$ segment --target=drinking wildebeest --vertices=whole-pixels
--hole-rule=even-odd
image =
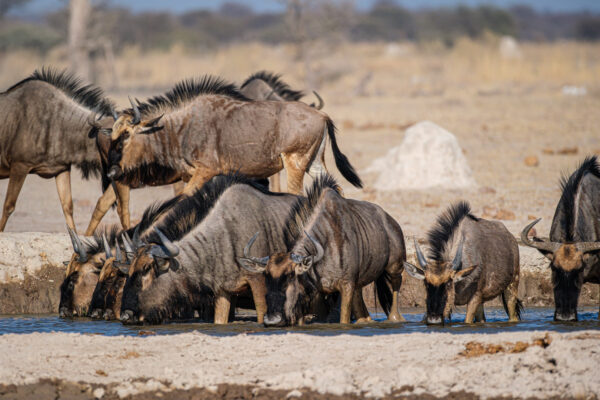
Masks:
[[[504,307],[511,321],[519,320],[522,306],[517,297],[519,278],[519,254],[517,242],[502,223],[478,218],[471,214],[469,205],[465,202],[458,202],[437,218],[436,225],[427,233],[430,250],[429,261],[423,254],[415,238],[415,247],[420,268],[406,261],[405,266],[408,273],[413,277],[424,281],[427,295],[426,304],[426,323],[431,324],[443,324],[446,319],[450,319],[453,305],[467,305],[466,322],[485,321],[483,303],[501,295]]]
[[[326,174],[314,181],[306,198],[298,198],[285,224],[286,253],[276,252],[266,253],[259,250],[255,252],[267,256],[244,263],[245,268],[259,276],[265,276],[267,287],[267,314],[264,320],[266,326],[283,326],[301,323],[309,300],[316,293],[330,293],[339,292],[341,296],[340,323],[350,323],[352,308],[361,319],[369,315],[364,305],[352,304],[363,296],[356,296],[364,286],[374,281],[378,298],[390,321],[403,321],[397,309],[397,297],[402,281],[403,262],[407,258],[402,230],[396,221],[378,206],[368,202],[346,199],[340,195],[341,189],[332,177]],[[270,238],[261,235],[260,243],[269,242]],[[391,283],[393,294],[389,289],[387,281]],[[247,246],[254,244],[254,236]]]
[[[93,237],[81,238],[68,227],[73,246],[74,253],[70,261],[66,262],[67,266],[65,278],[60,288],[61,293],[60,298],[59,311],[60,317],[86,316],[89,312],[93,294],[98,283],[98,279],[104,265],[108,262],[113,263],[113,258],[109,257],[102,234],[107,234],[109,246],[114,249],[119,232],[118,227],[109,227],[104,231],[96,233]],[[139,227],[138,232],[145,232],[152,223],[157,219],[179,199],[174,198],[162,203],[149,207],[144,213],[140,222],[135,228]],[[135,227],[127,233],[133,234]]]
[[[600,216],[600,168],[596,156],[587,157],[572,175],[568,179],[564,177],[561,181],[562,194],[554,215],[550,231],[549,239],[529,239],[528,234],[531,229],[540,219],[533,221],[522,231],[521,238],[523,243],[538,250],[550,260],[551,277],[554,290],[555,308],[554,319],[558,321],[576,321],[578,300],[583,283],[588,282],[600,284]]]
[[[280,251],[284,246],[283,233],[281,228],[293,202],[297,199],[296,195],[269,192],[267,188],[239,175],[216,176],[188,197],[184,196],[160,222],[154,225],[155,231],[147,236],[143,243],[135,240],[136,253],[131,265],[123,293],[121,315],[121,320],[126,323],[148,322],[156,323],[175,318],[192,318],[195,310],[206,306],[209,297],[214,296],[214,323],[228,323],[231,296],[246,292],[250,288],[256,308],[258,321],[262,322],[266,309],[264,279],[247,273],[237,265],[236,258],[242,256],[244,244],[248,238],[257,232],[271,240],[262,244],[258,249],[265,252]]]
[[[200,80],[188,80],[180,83],[163,96],[157,96],[140,105],[132,102],[132,108],[122,114],[113,126],[111,148],[109,152],[109,176],[127,184],[136,177],[131,174],[141,168],[152,171],[173,170],[181,174],[184,180],[188,180],[184,192],[188,195],[216,174],[234,171],[256,178],[266,178],[285,168],[287,172],[288,192],[300,194],[305,171],[314,177],[325,173],[324,154],[326,138],[330,140],[336,164],[343,176],[355,186],[361,187],[362,183],[350,163],[337,146],[334,123],[326,114],[300,102],[251,101],[240,93],[235,86],[213,77],[207,76]]]
[[[276,74],[260,71],[250,76],[244,83],[240,91],[244,96],[252,100],[294,101],[298,100],[303,96],[303,92],[293,90]],[[124,228],[129,228],[129,186],[116,183],[117,197],[113,187],[107,187],[109,182],[105,179],[103,186],[104,192],[98,202],[85,235],[92,235],[102,218],[119,197],[119,207],[123,209],[123,215],[121,219]],[[134,177],[127,182],[133,188],[141,187],[146,185],[157,186],[175,183],[175,194],[180,193],[183,187],[180,174],[170,168],[155,169],[157,168],[148,169],[145,165],[140,165],[136,171],[129,174]],[[107,161],[109,146],[104,143],[106,133],[109,139],[113,125],[107,126],[106,121],[96,121],[93,116],[89,121],[92,128],[90,135],[98,138],[98,145],[103,161]],[[279,172],[272,177],[272,190],[280,191],[280,181]],[[323,104],[322,99],[315,93],[320,102],[318,106],[310,104],[318,109],[322,108]],[[142,118],[146,119],[146,114],[142,112]]]
[[[100,174],[101,168],[100,159],[96,145],[86,134],[89,130],[87,119],[91,112],[107,115],[112,114],[112,104],[98,87],[82,84],[80,80],[65,71],[61,72],[43,68],[35,71],[32,75],[12,86],[0,95],[0,105],[2,124],[0,128],[0,178],[9,178],[2,216],[0,220],[0,231],[4,230],[8,219],[14,210],[18,196],[27,175],[33,173],[45,178],[55,178],[59,197],[67,225],[75,231],[70,178],[71,167],[75,166],[81,170],[85,179]]]

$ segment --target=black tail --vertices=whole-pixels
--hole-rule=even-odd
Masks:
[[[389,316],[393,299],[393,294],[388,283],[389,281],[389,275],[386,271],[379,276],[375,282],[375,291],[380,304],[385,312],[386,316]]]
[[[521,320],[521,318],[522,312],[524,308],[522,303],[520,299],[517,299],[516,311],[517,313],[518,319]],[[502,292],[501,296],[503,307],[508,316],[509,314],[508,308],[504,292]]]
[[[362,182],[356,172],[354,168],[350,163],[346,156],[341,152],[337,144],[335,133],[336,133],[336,127],[331,119],[327,118],[326,122],[327,126],[328,136],[329,136],[336,165],[338,169],[347,181],[348,180],[354,187],[362,188]]]

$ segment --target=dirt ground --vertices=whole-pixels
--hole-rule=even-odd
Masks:
[[[195,332],[169,336],[123,337],[56,333],[0,336],[0,384],[17,386],[12,388],[0,387],[0,393],[7,398],[26,398],[31,391],[42,390],[43,385],[56,386],[46,382],[26,388],[42,379],[54,379],[58,382],[82,383],[83,392],[93,392],[100,386],[107,398],[131,396],[135,393],[180,390],[182,394],[201,387],[197,398],[230,398],[224,392],[239,390],[242,398],[249,398],[253,387],[268,398],[298,397],[306,390],[306,398],[336,398],[347,393],[377,397],[404,395],[416,398],[433,398],[449,396],[456,398],[485,397],[549,398],[553,397],[591,399],[600,394],[600,383],[597,378],[597,367],[600,362],[600,334],[594,330],[573,333],[513,332],[484,335],[470,334],[424,333],[366,336],[343,335],[326,337],[295,333],[276,335],[243,334],[229,337],[215,337]],[[243,385],[247,388],[229,387],[225,390],[220,384]],[[330,393],[332,397],[319,397],[313,392]]]

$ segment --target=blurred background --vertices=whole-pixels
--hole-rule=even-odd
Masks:
[[[366,181],[366,189],[359,192],[340,179],[348,196],[377,202],[398,219],[407,234],[419,234],[431,225],[435,216],[451,202],[463,198],[471,201],[475,214],[501,219],[516,233],[530,217],[544,217],[539,229],[546,233],[560,192],[557,183],[561,172],[571,172],[585,155],[600,152],[600,2],[592,0],[401,1],[387,0],[347,1],[343,0],[167,1],[153,0],[119,2],[104,0],[0,0],[0,92],[42,66],[70,69],[83,79],[101,86],[119,106],[127,106],[127,95],[142,97],[160,94],[182,79],[213,73],[239,84],[250,74],[262,69],[279,73],[293,88],[307,91],[306,103],[314,101],[309,90],[317,90],[325,101],[325,110],[340,128],[339,144]],[[382,180],[393,181],[398,171],[372,164],[402,144],[406,127],[427,119],[452,133],[457,139],[475,184],[468,187],[453,187],[451,178],[445,188],[404,189],[401,185],[383,190]],[[53,183],[31,176],[27,180],[6,231],[64,231],[64,220]],[[75,219],[80,230],[86,226],[100,191],[98,182],[74,180]],[[157,188],[132,191],[132,214],[135,220],[150,202],[171,196],[171,188]],[[0,181],[0,197],[4,195],[7,181]],[[334,163],[328,157],[328,168],[336,174]],[[117,222],[114,211],[106,221]]]

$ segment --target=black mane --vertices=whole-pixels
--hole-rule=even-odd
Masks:
[[[447,246],[455,231],[458,227],[463,218],[469,218],[473,220],[477,220],[477,218],[471,214],[470,206],[466,201],[461,201],[451,206],[438,217],[436,223],[432,229],[428,231],[427,236],[430,248],[429,253],[429,258],[439,262],[444,261],[444,255],[447,250]]]
[[[333,177],[328,174],[324,174],[315,179],[311,188],[307,190],[307,197],[300,197],[294,202],[284,225],[284,240],[289,252],[303,232],[304,226],[308,221],[316,208],[323,192],[329,188],[341,194],[341,188]]]
[[[77,77],[72,73],[66,70],[58,71],[52,68],[42,67],[42,70],[36,70],[28,77],[10,87],[6,92],[8,92],[30,81],[43,81],[55,87],[63,92],[72,99],[80,104],[93,111],[105,115],[110,115],[114,107],[111,101],[106,98],[103,91],[99,87],[89,84],[84,84],[81,79]]]
[[[292,90],[288,84],[281,80],[281,75],[266,71],[263,70],[255,73],[248,77],[241,86],[243,88],[253,80],[258,79],[265,81],[277,94],[283,98],[288,101],[297,101],[301,99],[304,95],[303,91],[298,91]]]
[[[170,240],[175,241],[180,240],[194,228],[207,216],[221,196],[227,189],[237,184],[243,184],[248,185],[265,194],[274,195],[279,195],[281,194],[269,192],[268,188],[247,177],[233,172],[232,174],[220,175],[214,177],[191,195],[187,196],[182,196],[155,226],[158,229],[166,235]],[[148,232],[145,241],[149,243],[161,244],[160,240],[156,232]]]
[[[580,165],[569,177],[563,176],[560,181],[562,192],[558,207],[562,208],[563,214],[560,224],[566,236],[565,240],[572,243],[575,239],[575,234],[574,230],[576,221],[575,220],[576,209],[577,205],[575,203],[580,183],[586,174],[590,173],[600,179],[600,165],[598,164],[596,156],[587,156]]]
[[[190,79],[184,80],[176,84],[173,88],[163,95],[158,95],[148,99],[144,102],[139,104],[139,108],[141,112],[146,114],[160,111],[165,108],[176,108],[201,95],[223,95],[241,101],[252,101],[240,93],[236,85],[214,76],[206,75],[199,79]]]

